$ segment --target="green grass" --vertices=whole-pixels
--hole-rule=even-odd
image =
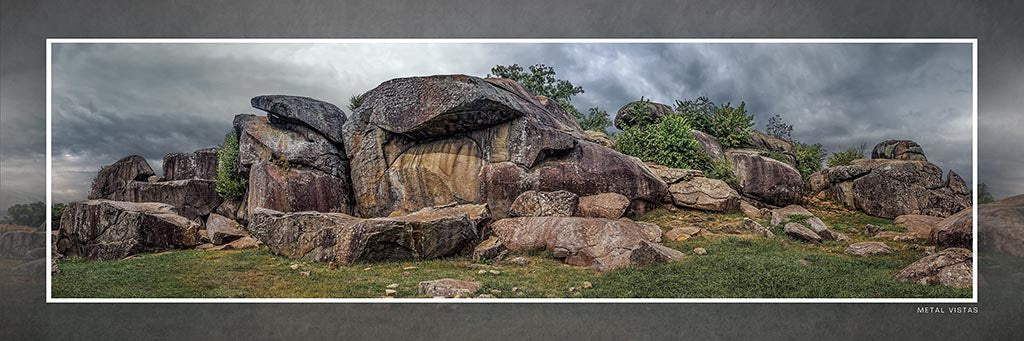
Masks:
[[[274,255],[264,247],[258,250],[209,251],[179,250],[110,261],[63,260],[61,264],[62,274],[54,277],[53,297],[229,297],[382,297],[387,284],[398,284],[397,297],[416,297],[418,282],[443,278],[478,280],[484,284],[477,294],[500,290],[493,296],[501,298],[630,297],[728,298],[743,297],[970,297],[971,290],[903,283],[890,278],[892,274],[920,257],[918,253],[908,250],[881,257],[852,257],[841,254],[841,246],[803,244],[781,238],[767,239],[745,235],[690,239],[682,242],[665,243],[688,254],[682,261],[636,269],[625,269],[604,273],[564,264],[544,253],[520,254],[532,261],[524,267],[501,263],[494,265],[477,264],[464,257],[416,262],[391,262],[353,265],[330,270],[326,264],[288,259]],[[705,247],[709,253],[701,256],[692,255],[693,247]],[[593,288],[569,291],[570,287],[581,288],[584,281],[592,282]],[[480,269],[499,270],[500,274],[478,274]],[[289,268],[294,263],[304,264],[298,269]]]

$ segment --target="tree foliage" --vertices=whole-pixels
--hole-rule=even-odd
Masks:
[[[801,142],[793,141],[797,162],[797,168],[804,180],[813,173],[821,169],[827,153],[821,144],[806,144]]]
[[[363,99],[363,95],[355,95],[350,97],[348,107],[349,110],[352,111],[356,110],[359,106],[361,106]]]
[[[753,116],[746,113],[745,103],[741,102],[739,106],[734,107],[729,103],[717,105],[704,95],[693,100],[676,101],[676,113],[686,118],[693,128],[713,136],[726,148],[732,148],[739,147],[749,142],[749,128],[753,126]]]
[[[67,206],[65,203],[56,203],[51,206],[51,221],[55,226],[59,226],[59,223],[64,212]]]
[[[487,77],[499,77],[514,80],[533,94],[555,100],[569,113],[573,115],[578,121],[583,119],[583,115],[570,103],[573,96],[584,93],[584,88],[576,86],[569,81],[555,78],[556,74],[554,68],[543,64],[537,64],[529,66],[527,71],[517,64],[510,65],[497,65],[493,67]]]
[[[685,117],[681,115],[671,115],[662,118],[656,123],[645,126],[638,125],[627,127],[616,140],[615,148],[622,153],[640,158],[645,161],[653,162],[673,168],[695,169],[704,171],[706,176],[722,180],[734,187],[738,187],[738,182],[732,170],[732,164],[724,160],[713,160],[704,150],[701,144],[692,136],[691,127]]]
[[[3,221],[8,223],[33,227],[37,227],[44,223],[46,218],[46,205],[41,201],[25,204],[17,204],[10,206],[7,210],[7,214]]]
[[[612,122],[607,112],[596,107],[589,109],[589,113],[579,119],[579,123],[582,129],[602,132],[607,134],[607,127],[612,125]]]
[[[241,175],[238,168],[239,162],[239,149],[238,138],[234,131],[230,131],[225,137],[223,145],[218,152],[218,165],[216,183],[215,189],[219,196],[225,199],[232,199],[241,197],[245,192],[247,188],[247,179]]]
[[[854,147],[848,148],[840,152],[835,153],[827,160],[827,166],[830,167],[850,165],[853,160],[864,159],[865,155],[866,145],[863,144],[858,147]]]
[[[766,133],[771,136],[784,140],[788,141],[792,140],[791,135],[793,129],[793,125],[785,123],[779,114],[777,114],[770,118],[766,126]]]

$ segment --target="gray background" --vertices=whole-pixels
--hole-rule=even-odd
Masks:
[[[38,175],[4,171],[43,157],[38,148],[45,116],[45,38],[308,37],[340,38],[345,37],[622,37],[678,38],[683,37],[978,37],[979,45],[980,180],[991,185],[999,197],[1022,193],[1021,146],[1024,79],[1019,65],[1024,37],[1021,6],[1010,1],[842,2],[742,1],[725,2],[611,1],[607,2],[559,1],[557,7],[546,1],[503,1],[419,2],[369,1],[361,3],[295,1],[181,1],[169,2],[110,1],[66,2],[3,1],[0,7],[0,98],[2,182]],[[696,338],[780,338],[789,334],[802,338],[1010,339],[1022,335],[1024,302],[1017,293],[981,290],[980,314],[915,314],[918,304],[361,304],[230,304],[44,304],[44,287],[37,282],[20,283],[0,278],[0,334],[16,334],[21,339],[239,338],[244,339],[319,338],[544,338],[637,339]],[[981,276],[991,282],[1000,280],[983,272]]]

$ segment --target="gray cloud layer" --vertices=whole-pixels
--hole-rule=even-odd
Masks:
[[[257,112],[248,106],[249,97],[262,94],[283,93],[314,97],[343,106],[351,95],[361,93],[390,78],[414,75],[462,73],[484,76],[493,65],[544,63],[555,67],[561,77],[587,89],[572,102],[581,109],[597,105],[613,114],[622,104],[642,96],[666,103],[705,94],[719,102],[745,101],[761,127],[775,113],[796,126],[793,137],[801,141],[822,143],[829,151],[894,138],[910,138],[922,144],[930,160],[971,179],[971,47],[962,44],[293,44],[65,44],[53,46],[53,189],[55,202],[83,199],[96,169],[128,154],[142,154],[157,169],[164,154],[218,145],[235,114]],[[23,162],[4,163],[5,176],[38,162],[32,156]],[[4,146],[4,153],[31,155],[33,144]],[[4,193],[32,192],[27,188],[4,183]],[[5,105],[18,106],[18,98],[4,98]],[[37,130],[29,129],[21,134],[37,134]]]

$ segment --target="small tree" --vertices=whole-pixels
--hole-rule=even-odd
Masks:
[[[706,96],[701,96],[695,99],[683,101],[676,101],[676,106],[675,111],[686,118],[690,123],[692,128],[710,134],[713,129],[716,113],[717,106]]]
[[[582,115],[577,109],[571,105],[570,100],[574,96],[585,92],[582,87],[573,85],[570,81],[555,78],[556,72],[552,67],[541,64],[530,65],[528,72],[516,63],[511,65],[496,65],[487,76],[490,77],[499,77],[514,80],[535,95],[544,96],[550,99],[556,100],[566,111],[573,115],[579,120]]]
[[[238,138],[234,131],[230,131],[225,137],[224,143],[218,152],[218,165],[216,183],[215,189],[219,196],[227,200],[238,198],[244,194],[247,188],[247,179],[240,174],[238,169],[239,161],[239,147]]]
[[[607,127],[612,125],[612,123],[607,112],[596,107],[589,109],[589,114],[579,119],[580,126],[585,130],[598,131],[607,134]]]
[[[740,147],[745,144],[749,143],[749,128],[753,126],[753,116],[747,114],[744,101],[738,107],[732,107],[730,102],[716,108],[715,115],[715,120],[710,133],[717,138],[723,147],[730,148]]]
[[[766,133],[771,136],[788,141],[791,140],[791,134],[793,129],[793,125],[787,124],[784,122],[780,115],[777,114],[770,118],[766,126]]]
[[[807,144],[799,142],[793,142],[797,161],[797,167],[802,177],[806,180],[808,176],[822,168],[822,165],[827,153],[821,144]]]
[[[363,95],[355,95],[350,97],[348,107],[349,110],[352,111],[356,110],[359,106],[361,106],[363,99]]]
[[[865,155],[866,145],[863,144],[858,147],[852,147],[840,152],[835,153],[828,159],[827,163],[828,167],[843,166],[850,165],[853,160],[864,159]]]

